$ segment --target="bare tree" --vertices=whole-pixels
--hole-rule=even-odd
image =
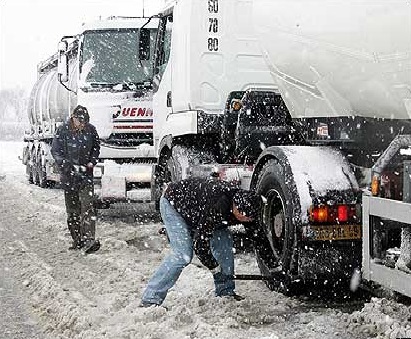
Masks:
[[[15,88],[11,89],[5,89],[0,91],[0,139],[19,139],[23,136],[24,130],[28,124],[27,112],[28,94],[23,88]]]

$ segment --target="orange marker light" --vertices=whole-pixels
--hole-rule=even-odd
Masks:
[[[378,196],[380,183],[380,178],[379,176],[375,174],[372,179],[371,186],[371,192],[373,196]]]

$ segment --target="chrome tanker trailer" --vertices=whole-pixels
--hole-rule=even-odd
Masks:
[[[97,195],[104,201],[116,201],[123,200],[134,201],[150,199],[151,168],[154,160],[153,143],[153,117],[151,84],[152,62],[157,26],[156,19],[111,17],[107,19],[84,24],[79,35],[62,37],[57,53],[38,65],[38,79],[31,93],[28,110],[30,129],[25,136],[25,145],[23,153],[23,161],[26,166],[29,182],[45,187],[53,184],[59,181],[59,176],[50,152],[51,141],[58,126],[67,119],[75,106],[79,104],[88,108],[91,123],[96,126],[101,142],[100,160],[94,170]]]
[[[209,175],[209,170],[217,171],[222,179],[236,179],[241,186],[255,190],[266,198],[261,215],[261,237],[268,239],[256,251],[259,266],[270,287],[287,290],[302,281],[329,281],[350,278],[355,268],[361,266],[362,260],[386,262],[386,255],[375,257],[370,247],[385,247],[385,255],[390,248],[400,247],[400,231],[386,232],[383,241],[373,240],[374,232],[361,228],[366,224],[367,210],[362,215],[362,194],[371,191],[380,197],[401,200],[409,196],[409,179],[403,166],[410,140],[404,137],[389,147],[397,135],[411,133],[411,3],[406,0],[383,1],[329,0],[178,0],[170,3],[161,14],[159,31],[165,38],[158,40],[155,63],[153,104],[156,122],[154,132],[156,154],[159,160],[156,169],[158,187],[162,182],[197,175]],[[411,215],[405,207],[393,222],[388,222],[381,209],[372,219],[374,227],[385,225],[398,228],[411,223]],[[402,260],[395,260],[393,265],[406,270],[411,264],[410,252],[403,250]],[[406,230],[403,237],[403,249],[410,237]],[[372,278],[369,269],[364,277]],[[408,294],[411,293],[408,275]]]

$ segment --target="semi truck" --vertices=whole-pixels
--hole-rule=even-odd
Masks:
[[[100,202],[106,203],[127,201],[142,201],[150,199],[150,188],[152,164],[155,160],[153,145],[153,120],[151,78],[155,39],[158,23],[154,17],[148,23],[147,18],[121,17],[109,17],[109,18],[83,24],[79,34],[71,36],[64,36],[59,43],[58,52],[37,66],[38,78],[30,95],[28,111],[30,130],[26,132],[24,139],[23,162],[26,166],[26,170],[29,182],[44,187],[51,186],[59,181],[59,173],[50,152],[52,140],[58,126],[69,117],[74,107],[82,105],[88,108],[91,123],[96,126],[100,138],[101,148],[99,161],[94,170],[95,190]]]
[[[267,245],[256,247],[257,262],[269,288],[290,291],[302,282],[348,282],[354,271],[361,266],[367,267],[364,279],[382,282],[371,275],[370,263],[386,267],[388,250],[397,246],[410,267],[410,253],[406,254],[407,228],[411,222],[410,205],[400,201],[407,196],[404,163],[409,157],[411,125],[411,3],[405,0],[383,1],[327,0],[178,0],[169,2],[160,14],[153,70],[154,147],[157,160],[154,171],[152,198],[157,201],[164,183],[194,176],[207,176],[213,170],[222,180],[235,180],[244,188],[254,190],[264,197],[264,206],[261,212],[260,235]],[[370,198],[378,199],[379,207],[394,200],[402,209],[401,216],[390,220],[395,212],[383,215],[378,207],[370,210],[368,202]],[[411,277],[403,272],[409,284],[400,291],[410,295]],[[393,280],[399,270],[391,267],[386,281]],[[374,238],[375,229],[390,228]],[[373,249],[382,248],[382,260]],[[363,196],[367,203],[364,209]]]

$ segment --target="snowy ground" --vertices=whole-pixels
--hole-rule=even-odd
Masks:
[[[0,142],[0,256],[4,267],[0,267],[0,278],[13,273],[20,285],[18,290],[23,292],[15,298],[24,298],[30,306],[30,311],[47,338],[112,339],[132,338],[179,339],[191,338],[248,339],[313,338],[317,339],[344,338],[411,338],[411,307],[386,299],[374,298],[356,311],[347,311],[350,307],[344,308],[308,302],[301,298],[290,298],[268,290],[262,282],[237,282],[237,292],[247,298],[240,302],[214,297],[211,273],[197,264],[191,265],[185,269],[177,284],[169,294],[164,305],[168,308],[138,308],[142,291],[148,279],[167,251],[167,245],[163,237],[157,234],[160,223],[129,223],[100,221],[97,226],[97,232],[102,244],[102,249],[95,254],[87,255],[67,250],[70,240],[66,227],[63,194],[59,189],[42,189],[26,182],[23,166],[16,156],[21,154],[22,143],[10,142]],[[254,256],[240,253],[236,257],[237,273],[258,273]]]

